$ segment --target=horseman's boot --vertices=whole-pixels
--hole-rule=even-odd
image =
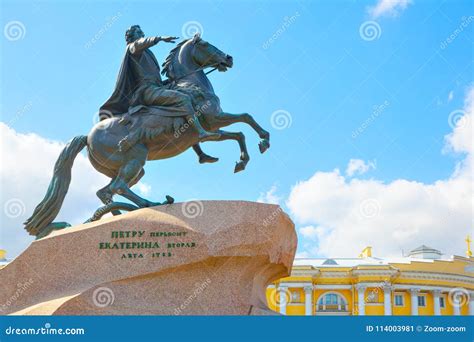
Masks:
[[[199,143],[192,146],[193,149],[197,155],[199,159],[199,163],[203,164],[206,163],[213,163],[218,161],[220,159],[215,157],[210,156],[203,152],[199,144]]]

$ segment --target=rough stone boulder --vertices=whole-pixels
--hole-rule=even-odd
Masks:
[[[266,302],[265,289],[272,281],[289,275],[296,250],[297,239],[293,223],[279,206],[245,201],[195,201],[143,209],[62,230],[34,242],[18,257],[0,271],[2,290],[0,294],[0,314],[45,315],[252,315],[271,314]]]

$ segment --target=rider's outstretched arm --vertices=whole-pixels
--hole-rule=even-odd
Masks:
[[[175,40],[179,38],[178,37],[170,36],[156,36],[152,37],[140,38],[131,43],[129,47],[131,53],[133,54],[137,54],[141,53],[144,49],[146,49],[155,45],[159,42],[161,41],[169,43],[175,43]]]
[[[153,37],[139,38],[129,45],[129,51],[133,54],[139,54],[144,50],[157,44],[161,39],[161,37],[157,36]]]

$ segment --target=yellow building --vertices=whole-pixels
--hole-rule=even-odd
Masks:
[[[2,249],[0,249],[0,268],[3,268],[8,262],[8,260],[6,258],[6,251]]]
[[[468,248],[467,257],[456,256],[446,257],[438,250],[425,246],[421,246],[410,252],[407,257],[380,259],[372,256],[371,247],[367,247],[357,258],[331,258],[323,259],[315,258],[295,259],[290,276],[278,280],[267,288],[267,301],[271,309],[286,315],[474,315],[474,260]]]

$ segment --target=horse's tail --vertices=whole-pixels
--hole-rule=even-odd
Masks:
[[[87,144],[87,136],[76,136],[66,145],[60,154],[55,164],[53,176],[51,180],[46,194],[43,200],[36,207],[31,217],[25,221],[25,228],[30,234],[35,236],[42,235],[43,230],[51,224],[59,212],[69,187],[71,179],[71,171],[74,160],[78,154]]]

